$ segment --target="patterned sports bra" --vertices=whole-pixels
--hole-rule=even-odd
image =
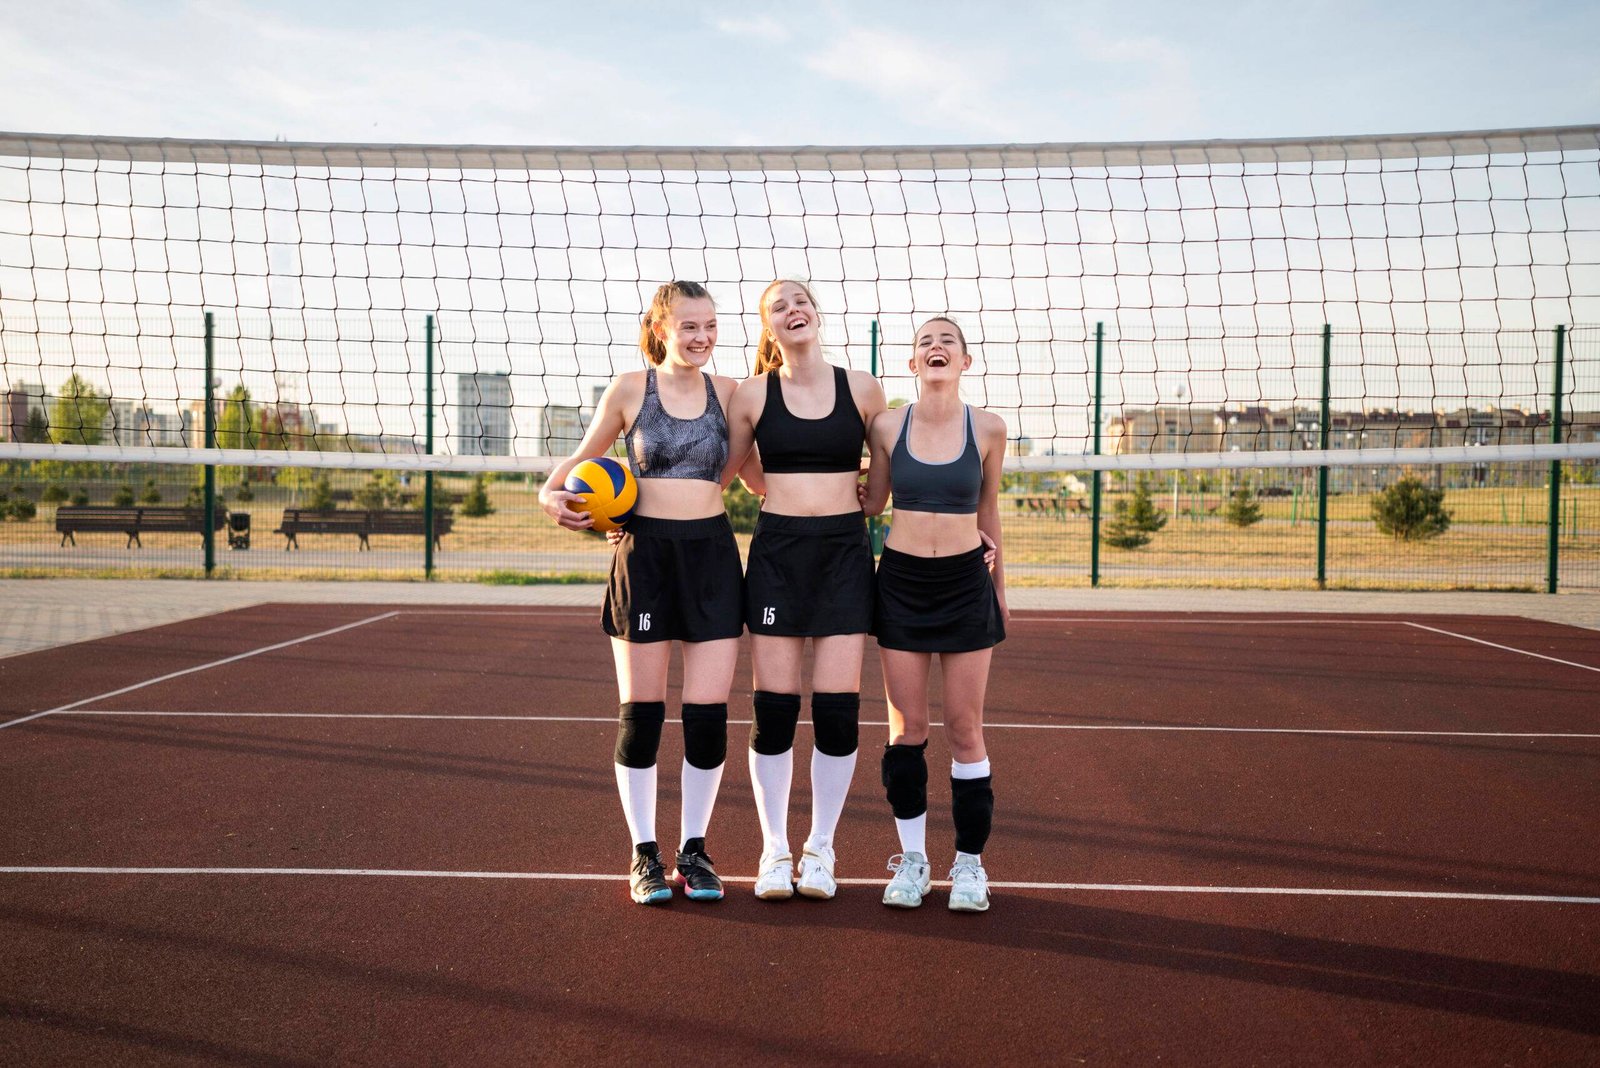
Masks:
[[[711,376],[705,374],[706,402],[704,413],[694,419],[680,419],[667,412],[661,402],[657,384],[656,369],[647,368],[645,394],[636,419],[625,435],[630,467],[636,478],[694,479],[719,482],[729,454],[728,427]]]

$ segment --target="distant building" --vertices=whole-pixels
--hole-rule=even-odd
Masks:
[[[38,408],[48,417],[47,400],[43,387],[35,383],[19,382],[13,385],[5,395],[4,413],[0,415],[0,432],[5,433],[5,441],[22,442],[26,437],[26,429],[31,409]]]
[[[536,424],[534,430],[538,446],[538,455],[545,456],[565,457],[571,455],[582,441],[586,423],[583,410],[575,406],[548,405],[535,410]]]
[[[510,378],[507,374],[476,373],[456,375],[455,453],[466,456],[510,456],[513,437]]]
[[[175,412],[159,412],[139,402],[111,399],[102,439],[104,443],[122,446],[181,446],[185,439],[179,415]]]

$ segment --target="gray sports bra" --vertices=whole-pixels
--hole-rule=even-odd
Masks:
[[[976,442],[970,406],[964,406],[966,430],[964,449],[955,459],[942,463],[927,463],[915,457],[909,448],[909,435],[915,403],[907,407],[901,430],[891,455],[891,476],[894,507],[899,510],[953,514],[977,514],[983,479],[982,458]]]
[[[660,399],[655,368],[648,368],[644,398],[636,419],[625,435],[630,467],[636,478],[694,479],[719,482],[728,458],[729,447],[727,423],[710,376],[705,375],[706,405],[702,415],[693,419],[680,419],[665,411]]]

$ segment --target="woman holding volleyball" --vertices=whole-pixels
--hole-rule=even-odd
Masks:
[[[764,844],[754,894],[766,900],[788,899],[795,893],[825,900],[836,893],[834,835],[856,765],[860,672],[870,620],[874,560],[856,491],[866,427],[885,408],[883,391],[873,376],[828,364],[821,349],[819,308],[807,285],[782,279],[768,286],[759,301],[762,327],[754,376],[740,384],[729,413],[731,451],[728,478],[756,445],[766,493],[747,559],[745,620],[751,632],[755,691],[749,760]],[[812,638],[813,808],[810,831],[801,851],[797,878],[787,828],[794,740],[801,704],[802,664],[806,639]]]
[[[728,453],[727,411],[737,386],[734,380],[705,372],[717,340],[716,310],[707,290],[697,283],[677,281],[659,287],[644,318],[639,342],[648,367],[620,374],[606,389],[577,452],[554,469],[539,496],[543,509],[567,530],[593,528],[582,497],[563,488],[567,474],[585,458],[604,455],[621,436],[626,442],[628,463],[637,483],[637,503],[615,550],[602,627],[612,639],[620,702],[615,759],[616,779],[634,848],[629,892],[635,902],[667,902],[673,895],[660,858],[655,831],[658,746],[663,725],[671,642],[683,643],[682,711],[684,742],[680,847],[672,879],[694,900],[721,899],[724,890],[705,848],[705,836],[722,777],[726,746],[727,701],[743,626],[740,559],[721,494]]]
[[[882,898],[887,906],[919,907],[931,884],[926,838],[929,721],[928,680],[934,654],[940,655],[945,730],[952,756],[951,787],[955,850],[949,908],[958,911],[986,911],[990,903],[981,856],[990,831],[993,809],[990,767],[982,732],[982,714],[993,647],[1004,639],[1007,619],[997,497],[1006,442],[1006,423],[995,414],[961,403],[959,380],[972,361],[959,325],[939,316],[918,328],[910,366],[919,381],[919,401],[878,416],[870,429],[871,464],[863,506],[868,515],[881,514],[893,489],[894,519],[878,568],[873,631],[878,640],[888,703],[890,738],[882,758],[882,776],[902,848],[889,865],[894,874]],[[994,546],[993,572],[985,564],[985,544]]]

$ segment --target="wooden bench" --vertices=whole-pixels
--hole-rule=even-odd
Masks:
[[[113,532],[125,534],[128,540],[125,548],[142,547],[141,534],[167,532],[205,534],[205,509],[176,506],[145,506],[63,505],[56,510],[55,530],[62,535],[61,546],[76,545],[75,533]],[[215,512],[213,529],[221,529],[227,521],[227,512],[219,507]]]
[[[376,534],[388,535],[419,536],[424,533],[425,514],[419,510],[333,510],[285,509],[279,529],[273,531],[286,536],[285,550],[299,549],[298,536],[302,534],[355,534],[359,539],[358,551],[370,549],[369,537]],[[451,510],[435,508],[433,533],[435,546],[441,547],[440,538],[452,530],[453,518]]]

